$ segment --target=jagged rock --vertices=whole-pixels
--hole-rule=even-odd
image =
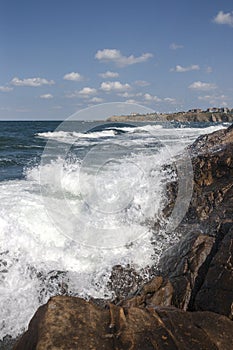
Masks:
[[[143,286],[136,297],[130,298],[123,301],[120,305],[130,306],[157,305],[168,306],[173,305],[186,311],[192,298],[192,293],[194,293],[196,289],[196,284],[204,270],[205,263],[208,263],[208,258],[214,245],[214,238],[200,233],[201,232],[190,232],[174,247],[167,252],[161,260],[159,266],[162,276],[157,276]]]
[[[132,293],[136,292],[139,287],[139,286],[143,284],[143,276],[135,270],[132,266],[129,265],[125,266],[117,265],[112,268],[112,270],[111,275],[109,281],[108,287],[115,292],[116,300],[119,300],[127,296]]]
[[[188,211],[182,222],[195,223],[202,223],[202,228],[206,224],[207,233],[213,233],[213,223],[216,226],[224,221],[229,221],[233,223],[233,138],[233,127],[231,126],[227,129],[219,130],[211,134],[200,136],[189,148],[190,155],[192,160],[194,180],[193,185],[193,193]],[[178,186],[178,182],[174,181],[167,185],[167,190],[168,202],[162,212],[165,217],[169,216],[172,211],[177,196]]]
[[[216,254],[212,260],[203,284],[196,297],[195,302],[195,310],[208,310],[225,315],[232,319],[233,319],[233,227],[232,227],[222,241],[220,245]]]
[[[14,350],[66,350],[70,349],[85,350],[112,350],[116,349],[127,350],[151,350],[155,349],[174,350],[182,349],[197,350],[231,350],[233,342],[233,324],[228,318],[209,312],[186,312],[173,308],[139,308],[135,307],[125,308],[110,304],[109,309],[103,309],[80,298],[58,296],[52,298],[47,304],[39,309],[29,325],[29,329],[14,348]]]

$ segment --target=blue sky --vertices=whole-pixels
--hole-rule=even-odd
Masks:
[[[77,110],[100,103],[124,101],[141,104],[159,112],[186,110],[197,107],[224,106],[233,107],[233,0],[216,1],[154,0],[135,1],[87,0],[2,0],[0,15],[0,119],[64,119]]]

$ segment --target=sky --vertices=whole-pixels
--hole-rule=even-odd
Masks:
[[[87,107],[106,102],[123,102],[140,104],[160,113],[165,112],[185,111],[193,108],[224,107],[233,108],[233,0],[189,0],[133,0],[84,0],[0,0],[0,120],[36,120],[42,119],[53,120],[64,119],[77,111]]]

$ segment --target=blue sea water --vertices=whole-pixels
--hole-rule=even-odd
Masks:
[[[67,285],[67,294],[85,297],[114,297],[113,292],[107,288],[112,267],[117,264],[130,264],[139,270],[156,263],[163,251],[180,238],[169,232],[165,232],[155,239],[151,223],[155,222],[165,201],[165,186],[168,181],[173,181],[176,174],[164,171],[164,165],[170,164],[178,156],[182,155],[186,146],[190,144],[199,136],[227,126],[219,124],[162,123],[104,124],[100,122],[71,122],[63,128],[58,121],[22,121],[8,122],[0,122],[0,339],[7,335],[15,336],[24,330],[36,309],[51,296],[61,292],[61,284]]]

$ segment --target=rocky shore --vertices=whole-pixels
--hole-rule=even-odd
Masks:
[[[226,122],[233,122],[233,113],[231,112],[224,113],[220,112],[176,112],[178,113],[160,114],[155,113],[147,114],[143,115],[134,113],[130,115],[112,116],[107,119],[108,122],[165,122],[169,122],[173,121],[180,122],[217,122],[221,123]]]
[[[40,307],[30,322],[28,330],[18,341],[13,350],[76,350],[111,350],[115,349],[124,350],[233,350],[233,125],[227,129],[217,131],[209,135],[202,136],[188,149],[191,155],[194,173],[194,189],[189,209],[177,230],[183,234],[180,242],[165,253],[153,278],[144,285],[131,268],[116,267],[112,276],[112,286],[118,286],[120,282],[127,286],[125,294],[118,293],[117,300],[110,302],[93,300],[87,301],[80,298],[62,295],[51,298],[46,305]],[[171,212],[177,192],[177,182],[172,182],[167,188],[168,202],[164,212],[165,217]]]

